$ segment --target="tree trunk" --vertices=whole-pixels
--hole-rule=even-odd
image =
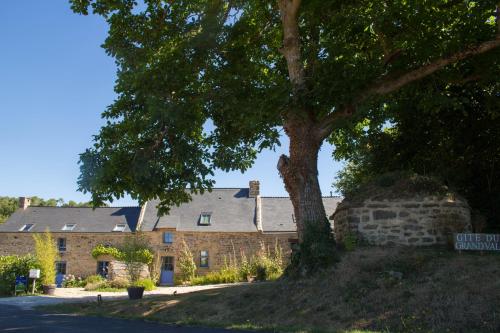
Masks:
[[[294,213],[299,240],[300,250],[297,257],[292,259],[292,270],[296,270],[302,274],[314,271],[329,265],[336,260],[335,245],[324,207],[318,179],[318,172],[317,165],[318,153],[323,141],[318,127],[314,122],[307,120],[295,120],[286,124],[285,130],[290,140],[290,156],[282,155],[278,163],[278,169],[285,183],[285,187],[289,194],[294,208]]]
[[[318,172],[317,165],[318,153],[321,146],[322,142],[315,134],[317,130],[314,125],[305,121],[296,121],[285,128],[290,140],[290,145],[289,150],[290,156],[282,155],[279,160],[278,165],[278,169],[284,181],[286,189],[290,196],[294,209],[294,215],[297,226],[299,240],[303,241],[304,226],[306,221],[312,223],[323,223],[326,218],[321,192],[318,180]]]

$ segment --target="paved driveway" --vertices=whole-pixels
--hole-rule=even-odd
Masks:
[[[221,329],[189,327],[182,327],[152,323],[136,320],[130,320],[110,318],[88,317],[59,314],[47,314],[37,311],[4,304],[0,306],[0,332],[23,332],[46,333],[80,332],[84,333],[88,332],[125,333],[139,332],[144,333],[219,333],[239,332]]]
[[[124,299],[128,298],[127,292],[119,292],[115,293],[105,292],[88,292],[83,290],[83,288],[57,288],[55,296],[25,296],[0,298],[0,306],[2,305],[13,306],[28,310],[40,305],[47,305],[63,303],[68,303],[96,301],[98,293],[102,296],[103,300]],[[218,285],[194,286],[164,287],[160,287],[153,291],[145,292],[145,297],[153,295],[172,295],[174,292],[178,294],[184,293],[188,293],[202,290],[224,288],[235,286],[240,284],[220,284]]]

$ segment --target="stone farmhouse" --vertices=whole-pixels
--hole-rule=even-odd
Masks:
[[[0,255],[22,255],[34,252],[33,233],[40,233],[49,230],[57,241],[61,260],[56,263],[58,277],[68,274],[85,277],[96,273],[106,275],[112,264],[112,258],[103,257],[96,260],[91,256],[92,249],[98,244],[115,246],[120,244],[126,234],[139,230],[150,239],[150,245],[161,262],[160,284],[171,285],[178,270],[176,263],[183,239],[193,254],[198,267],[198,275],[221,268],[230,255],[244,253],[247,257],[255,254],[263,246],[273,248],[277,243],[286,255],[290,254],[292,245],[297,242],[297,238],[292,205],[288,197],[264,197],[260,195],[259,181],[250,181],[249,188],[218,188],[200,195],[194,195],[193,200],[178,207],[173,207],[168,215],[158,216],[156,201],[151,201],[142,207],[67,208],[59,207],[34,207],[29,205],[29,198],[20,197],[19,208],[5,223],[0,225]],[[323,197],[327,217],[334,212],[341,198],[337,197]]]

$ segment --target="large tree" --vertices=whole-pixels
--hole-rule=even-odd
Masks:
[[[95,138],[94,146],[81,155],[80,189],[91,192],[95,204],[129,193],[142,202],[158,196],[162,212],[190,198],[185,187],[195,191],[213,186],[211,176],[215,168],[246,171],[260,150],[272,148],[279,143],[280,131],[284,130],[290,141],[289,155],[279,157],[278,169],[293,204],[300,242],[308,238],[308,229],[329,231],[317,176],[317,156],[322,143],[354,116],[391,97],[401,89],[425,77],[453,70],[459,61],[486,62],[499,55],[500,33],[496,9],[497,0],[473,1],[455,0],[433,1],[367,1],[281,0],[273,1],[251,0],[145,0],[138,3],[132,0],[70,0],[75,12],[86,15],[91,11],[104,17],[109,25],[109,34],[103,46],[107,53],[116,59],[118,74],[116,86],[117,100],[102,114],[108,121]]]

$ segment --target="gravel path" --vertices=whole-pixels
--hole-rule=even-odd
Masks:
[[[108,292],[84,291],[83,288],[56,288],[56,296],[24,296],[0,298],[0,305],[9,305],[23,308],[24,309],[31,309],[40,305],[47,305],[63,303],[88,302],[97,300],[97,295],[100,294],[104,300],[124,299],[128,298],[127,292]],[[203,290],[223,288],[244,284],[245,283],[239,283],[235,284],[224,284],[200,286],[187,286],[165,287],[159,287],[153,291],[147,291],[143,294],[147,297],[154,295],[171,295],[175,292],[178,294],[194,292]]]

